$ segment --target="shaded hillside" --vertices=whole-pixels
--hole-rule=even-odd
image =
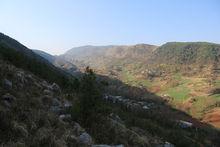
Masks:
[[[16,66],[24,69],[29,70],[35,74],[50,81],[50,82],[55,81],[61,85],[65,85],[68,77],[69,76],[66,72],[62,70],[57,68],[45,59],[42,57],[36,54],[32,51],[17,41],[5,35],[0,33],[0,58],[12,63]]]
[[[43,51],[39,50],[32,50],[33,52],[39,55],[47,60],[52,63],[55,61],[56,57]]]
[[[37,50],[33,50],[34,52],[47,60],[55,66],[64,70],[71,74],[76,76],[80,74],[80,73],[77,67],[73,64],[65,60],[58,56],[54,56],[47,53],[43,51]]]

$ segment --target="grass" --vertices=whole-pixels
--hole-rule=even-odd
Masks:
[[[215,94],[210,97],[217,101],[220,101],[220,94]]]
[[[129,71],[127,69],[123,70],[122,75],[123,82],[124,81],[129,84],[133,86],[134,86],[141,87],[139,86],[147,87],[151,87],[152,84],[149,80],[145,79],[137,79],[134,74]]]
[[[173,88],[169,88],[167,91],[167,94],[172,97],[175,99],[173,100],[177,100],[180,101],[178,100],[182,101],[187,99],[189,95],[190,91],[188,88],[182,85],[180,85],[178,86]]]
[[[220,80],[216,80],[214,83],[214,84],[216,87],[220,87]]]
[[[197,101],[195,103],[194,102],[191,109],[190,110],[190,114],[198,118],[201,118],[203,114],[203,110],[207,107],[206,106],[205,104],[209,103],[209,99],[206,97],[200,96],[195,98]]]
[[[172,79],[174,79],[169,83],[175,82],[173,83],[178,82],[178,84],[168,84],[164,86],[166,87],[162,88],[165,90],[160,93],[167,94],[171,97],[174,98],[174,102],[177,101],[179,102],[182,101],[186,100],[188,98],[191,91],[189,87],[188,89],[187,83],[188,85],[190,81],[188,79],[184,79],[182,75],[178,73],[176,74],[174,74]]]

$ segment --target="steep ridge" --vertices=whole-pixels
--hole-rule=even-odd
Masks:
[[[15,40],[1,33],[0,34],[0,58],[10,62],[16,66],[24,69],[29,70],[42,78],[45,78],[52,82],[56,81],[58,83],[62,85],[63,85],[67,84],[63,81],[68,78],[69,74],[63,70],[57,68],[47,60],[40,56],[36,54],[31,50],[26,47]]]

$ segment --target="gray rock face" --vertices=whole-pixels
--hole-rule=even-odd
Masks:
[[[4,79],[3,82],[3,86],[7,89],[11,89],[12,87],[12,82],[7,79]]]
[[[92,139],[90,135],[87,133],[85,132],[81,134],[78,138],[78,139],[81,144],[92,145]]]

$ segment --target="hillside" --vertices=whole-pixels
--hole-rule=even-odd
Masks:
[[[170,64],[191,64],[206,65],[210,63],[212,63],[219,62],[220,54],[220,45],[218,44],[211,43],[205,42],[170,42],[161,46],[155,50],[154,54],[152,58],[153,62],[165,63]]]
[[[95,69],[97,73],[121,80],[124,83],[135,87],[144,88],[160,96],[175,108],[182,110],[195,117],[213,125],[219,127],[219,120],[208,119],[208,116],[212,115],[215,109],[219,102],[219,93],[212,93],[215,89],[219,89],[219,84],[220,76],[219,65],[220,45],[212,43],[200,42],[170,42],[159,47],[147,45],[121,46],[115,46],[97,47],[89,46],[72,49],[65,54],[60,56],[60,57],[73,63],[80,68],[82,68],[88,65]]]
[[[116,70],[120,70],[122,65],[126,65],[133,62],[137,63],[138,62],[146,61],[147,59],[151,54],[157,47],[157,46],[150,45],[144,44],[137,44],[139,45],[127,46],[86,46],[82,47],[74,48],[68,51],[64,54],[59,56],[62,58],[76,65],[80,68],[83,68],[88,65],[92,67],[93,68],[97,69],[101,72],[107,74],[112,71],[112,69]]]
[[[66,71],[71,74],[75,76],[77,76],[81,73],[80,72],[75,65],[57,56],[54,56],[40,50],[33,50],[33,52],[39,55],[50,62],[50,63],[59,68]]]
[[[63,85],[68,84],[64,82],[68,79],[69,75],[67,72],[56,67],[47,60],[40,56],[36,54],[31,50],[26,47],[15,40],[1,33],[0,34],[0,59],[6,60],[7,61],[13,64],[18,67],[28,70],[41,77],[41,78],[45,78],[52,82],[54,81],[61,85]]]
[[[1,98],[0,107],[0,123],[2,127],[0,129],[0,138],[1,146],[11,147],[12,146],[31,146],[35,147],[44,146],[67,147],[76,146],[109,147],[114,144],[116,147],[143,146],[152,147],[157,146],[168,147],[181,146],[218,146],[220,143],[218,139],[220,134],[216,129],[198,120],[183,112],[173,108],[161,97],[151,92],[146,88],[135,85],[127,84],[120,80],[112,77],[95,74],[92,69],[86,68],[85,72],[77,79],[51,64],[47,58],[52,56],[44,52],[38,53],[40,56],[26,48],[28,55],[21,49],[15,49],[2,45],[0,49],[1,53],[0,66],[0,94]],[[141,53],[152,54],[156,48],[145,45],[136,45],[129,49],[122,47],[123,52],[116,61],[125,61],[122,71],[135,61],[141,62],[145,57]],[[205,120],[210,120],[209,117],[215,120],[217,109],[206,115]],[[111,53],[107,53],[113,60],[114,54],[119,51],[110,51]],[[138,54],[131,57],[131,53],[124,53],[124,50]],[[56,82],[62,81],[60,86]],[[35,67],[45,67],[39,69]],[[147,48],[142,49],[143,46]]]

